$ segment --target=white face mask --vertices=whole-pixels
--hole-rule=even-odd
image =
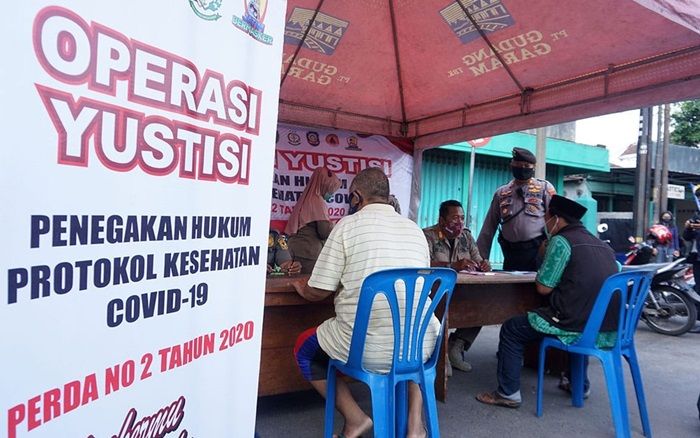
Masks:
[[[549,220],[545,222],[544,231],[546,237],[549,241],[551,239],[552,235],[548,229],[547,226]],[[558,216],[553,216],[556,217],[556,221],[554,225],[553,229],[557,229],[556,228],[558,224],[559,218]]]

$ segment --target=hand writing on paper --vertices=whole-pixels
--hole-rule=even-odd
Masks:
[[[282,262],[280,266],[282,272],[286,273],[289,275],[295,275],[300,273],[301,271],[301,263],[297,261],[288,260],[283,262]]]
[[[479,270],[483,272],[488,272],[492,269],[490,264],[489,261],[484,259],[479,264]]]
[[[472,260],[468,259],[462,259],[452,263],[451,267],[457,271],[476,271],[479,267],[478,263]]]

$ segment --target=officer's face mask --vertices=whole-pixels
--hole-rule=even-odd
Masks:
[[[463,230],[465,224],[463,220],[459,218],[455,218],[447,222],[444,227],[446,231],[450,238],[457,237]]]
[[[549,222],[552,218],[550,216],[550,219],[545,222],[545,225],[543,231],[548,241],[552,238],[552,233],[547,226]],[[552,229],[556,229],[559,219],[556,215],[552,217],[556,217],[556,221],[552,227]]]
[[[534,168],[530,168],[511,166],[511,170],[513,175],[515,179],[520,180],[527,180],[533,177],[535,172]]]

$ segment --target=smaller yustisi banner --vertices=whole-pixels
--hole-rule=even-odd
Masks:
[[[334,222],[348,214],[349,200],[349,187],[356,174],[367,167],[379,167],[389,176],[391,193],[398,199],[403,216],[408,215],[413,163],[413,157],[399,144],[395,144],[384,136],[359,134],[354,132],[281,124],[277,128],[274,178],[272,190],[271,221],[271,228],[283,232],[290,214],[314,170],[319,167],[325,167],[335,173],[341,181],[341,187],[328,203],[328,214]]]
[[[4,145],[0,150],[0,285],[0,320],[2,363],[0,378],[0,437],[176,438],[254,436],[265,278],[264,246],[269,226],[269,201],[272,187],[275,136],[286,1],[242,0],[174,0],[103,2],[75,1],[58,4],[42,1],[20,2],[0,19],[6,62],[0,72]]]

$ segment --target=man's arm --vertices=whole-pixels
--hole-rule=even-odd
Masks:
[[[571,254],[571,248],[568,241],[563,236],[555,235],[549,242],[542,265],[538,271],[536,279],[536,289],[539,294],[544,295],[549,295],[559,283],[564,270],[568,264]]]
[[[291,283],[299,295],[309,301],[320,301],[328,297],[334,293],[334,291],[330,291],[309,286],[307,280],[297,280]]]
[[[544,285],[538,281],[536,281],[536,288],[538,293],[542,295],[547,295],[551,293],[554,288],[550,287]]]

